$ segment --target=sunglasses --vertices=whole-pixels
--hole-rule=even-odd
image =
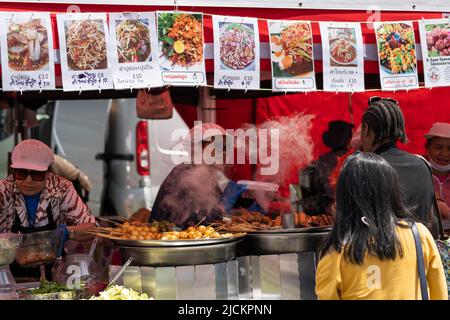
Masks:
[[[33,181],[41,181],[45,180],[47,171],[39,171],[23,169],[14,169],[14,176],[16,180],[26,180],[29,175],[30,175]]]
[[[369,98],[368,103],[370,105],[376,102],[381,101],[388,101],[393,103],[398,106],[398,101],[392,98],[387,98],[376,96],[374,96]]]

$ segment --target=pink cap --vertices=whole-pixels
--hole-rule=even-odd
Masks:
[[[197,143],[201,142],[202,141],[208,141],[210,137],[219,136],[223,136],[227,135],[226,130],[222,127],[221,126],[214,123],[203,123],[205,124],[200,124],[190,129],[189,134],[192,142]],[[202,132],[200,137],[198,133]]]
[[[433,124],[433,125],[427,134],[424,135],[426,139],[431,139],[429,138],[437,137],[450,138],[450,123],[440,123],[438,122]]]
[[[54,154],[52,150],[45,144],[40,141],[32,139],[27,139],[17,144],[12,153],[12,163],[11,168],[22,169],[26,169],[40,171],[44,171],[48,170],[49,166],[54,162]]]

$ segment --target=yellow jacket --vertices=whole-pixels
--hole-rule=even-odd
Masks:
[[[339,299],[348,300],[352,299],[377,300],[415,300],[422,299],[420,289],[416,258],[414,238],[410,228],[397,227],[397,233],[403,249],[403,257],[398,256],[395,260],[381,260],[375,256],[366,255],[363,265],[357,265],[345,260],[342,252],[338,253],[333,249],[323,256],[318,265],[316,276],[316,293],[319,299]],[[448,299],[447,286],[442,264],[438,250],[431,234],[425,226],[417,223],[422,245],[430,300]]]

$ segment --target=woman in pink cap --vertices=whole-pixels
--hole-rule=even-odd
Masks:
[[[66,240],[84,241],[90,238],[84,231],[95,226],[95,218],[77,194],[71,182],[60,176],[54,174],[49,171],[49,167],[54,161],[54,154],[48,146],[37,140],[29,139],[21,142],[15,147],[12,153],[12,164],[13,174],[0,181],[0,233],[11,232],[29,233],[52,230],[58,228],[62,229]],[[25,276],[24,271],[17,269],[18,276]]]
[[[443,218],[450,219],[450,123],[434,123],[430,130],[425,136],[427,140],[426,145],[427,156],[433,169],[433,179],[440,212]]]

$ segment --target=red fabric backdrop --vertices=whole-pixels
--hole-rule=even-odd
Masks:
[[[256,118],[258,124],[270,118],[281,116],[287,116],[299,112],[303,112],[315,115],[312,130],[312,138],[315,144],[314,155],[316,159],[322,154],[331,150],[322,143],[322,134],[327,128],[328,122],[335,120],[344,120],[355,124],[355,129],[361,122],[362,115],[367,106],[369,96],[376,96],[392,97],[398,100],[404,115],[409,143],[405,145],[400,145],[401,148],[413,153],[424,154],[425,139],[423,135],[427,132],[434,122],[445,122],[450,123],[450,102],[446,100],[450,95],[450,88],[440,88],[436,89],[422,89],[405,92],[370,92],[350,94],[339,94],[320,92],[305,94],[298,94],[257,99]],[[297,176],[293,175],[290,180],[291,184],[297,182]],[[349,102],[351,98],[351,108]]]

